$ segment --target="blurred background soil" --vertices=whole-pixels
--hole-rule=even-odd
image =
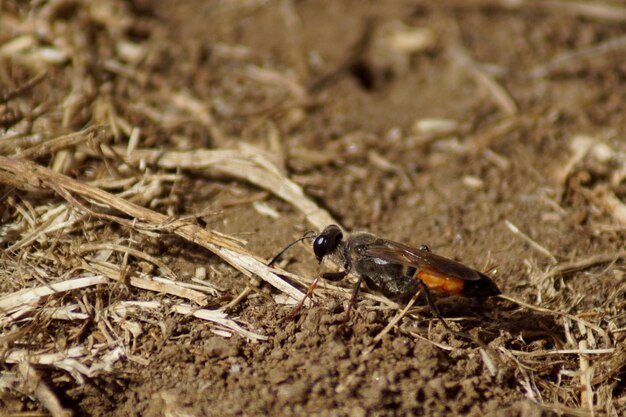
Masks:
[[[197,1],[60,1],[42,2],[0,1],[0,75],[2,91],[0,154],[9,156],[34,144],[20,139],[56,137],[98,125],[110,144],[127,146],[135,128],[139,147],[161,150],[251,149],[265,156],[348,230],[365,230],[414,246],[426,244],[436,252],[491,274],[505,295],[558,313],[542,313],[502,299],[478,300],[438,296],[436,302],[452,325],[488,343],[498,371],[490,372],[477,345],[448,333],[424,305],[406,317],[372,348],[373,340],[398,311],[375,297],[361,297],[350,323],[343,323],[352,279],[344,280],[345,292],[327,292],[293,319],[284,320],[292,306],[277,303],[277,291],[230,268],[210,252],[174,236],[146,237],[106,221],[89,228],[76,228],[54,245],[49,241],[34,243],[51,258],[62,259],[75,245],[125,239],[164,262],[185,282],[203,265],[219,294],[210,300],[211,308],[222,307],[248,290],[227,312],[246,328],[269,337],[267,341],[249,341],[236,334],[225,335],[199,319],[161,312],[140,320],[141,329],[127,349],[132,354],[81,383],[57,367],[36,367],[62,405],[78,416],[138,416],[313,415],[336,416],[414,415],[521,416],[555,415],[624,416],[626,397],[624,381],[626,186],[626,7],[624,3],[540,1]],[[301,212],[269,193],[230,176],[144,166],[149,172],[177,175],[136,202],[171,216],[195,215],[202,226],[240,239],[251,252],[267,260],[309,228]],[[2,349],[24,347],[40,352],[45,346],[87,341],[101,330],[97,325],[50,321],[45,327],[3,327]],[[105,177],[124,178],[138,170],[106,161],[104,156],[68,148],[71,162],[59,163],[58,154],[30,158],[80,181],[95,183]],[[5,390],[0,402],[9,416],[40,415],[47,407],[20,384]],[[7,250],[3,256],[5,275],[0,290],[5,294],[36,285],[38,281],[16,281],[15,270],[42,267],[22,252]],[[161,296],[140,289],[87,289],[69,296],[107,305],[117,300],[161,300]],[[303,244],[285,253],[280,266],[309,280],[323,269]],[[3,186],[0,213],[5,224],[20,216],[18,202],[40,205],[42,196]],[[208,113],[173,102],[171,92],[192,96]],[[4,250],[27,232],[3,230],[0,241]],[[607,337],[560,314],[583,318],[606,333]],[[544,353],[585,347],[605,354]],[[4,363],[3,375],[17,375],[16,364]],[[25,92],[18,89],[43,73]],[[59,261],[67,273],[76,264]]]

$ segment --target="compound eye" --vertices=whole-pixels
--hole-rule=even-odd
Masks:
[[[319,261],[320,260],[327,254],[328,250],[328,240],[326,236],[320,235],[314,240],[313,247],[314,252]]]

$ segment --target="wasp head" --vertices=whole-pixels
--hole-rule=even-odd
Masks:
[[[336,225],[329,225],[316,237],[313,243],[313,249],[318,261],[320,264],[324,257],[335,251],[338,247],[343,237],[343,234],[340,228]]]

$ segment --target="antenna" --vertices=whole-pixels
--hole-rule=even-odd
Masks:
[[[312,239],[316,236],[314,231],[306,231],[302,237],[292,242],[285,247],[273,258],[270,261],[266,266],[271,267],[274,263],[276,261],[290,248],[297,243],[304,240],[308,239]]]

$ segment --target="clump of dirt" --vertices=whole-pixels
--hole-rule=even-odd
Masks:
[[[337,1],[152,2],[101,1],[3,2],[0,20],[0,206],[0,337],[4,370],[0,377],[0,410],[9,416],[47,411],[53,415],[103,416],[218,415],[459,415],[530,416],[546,414],[613,416],[626,412],[624,378],[626,183],[626,67],[621,56],[626,8],[598,2],[593,8],[569,2]],[[321,282],[311,303],[294,314],[287,287],[303,291],[316,275],[336,266],[316,263],[310,249],[296,244],[279,259],[281,287],[268,279],[263,263],[322,218],[336,221],[348,230],[363,230],[416,247],[425,243],[435,252],[489,274],[504,294],[500,298],[474,299],[437,294],[434,300],[453,332],[448,330],[421,299],[388,330],[404,307],[364,288],[349,319],[345,318],[356,276],[339,283]]]

